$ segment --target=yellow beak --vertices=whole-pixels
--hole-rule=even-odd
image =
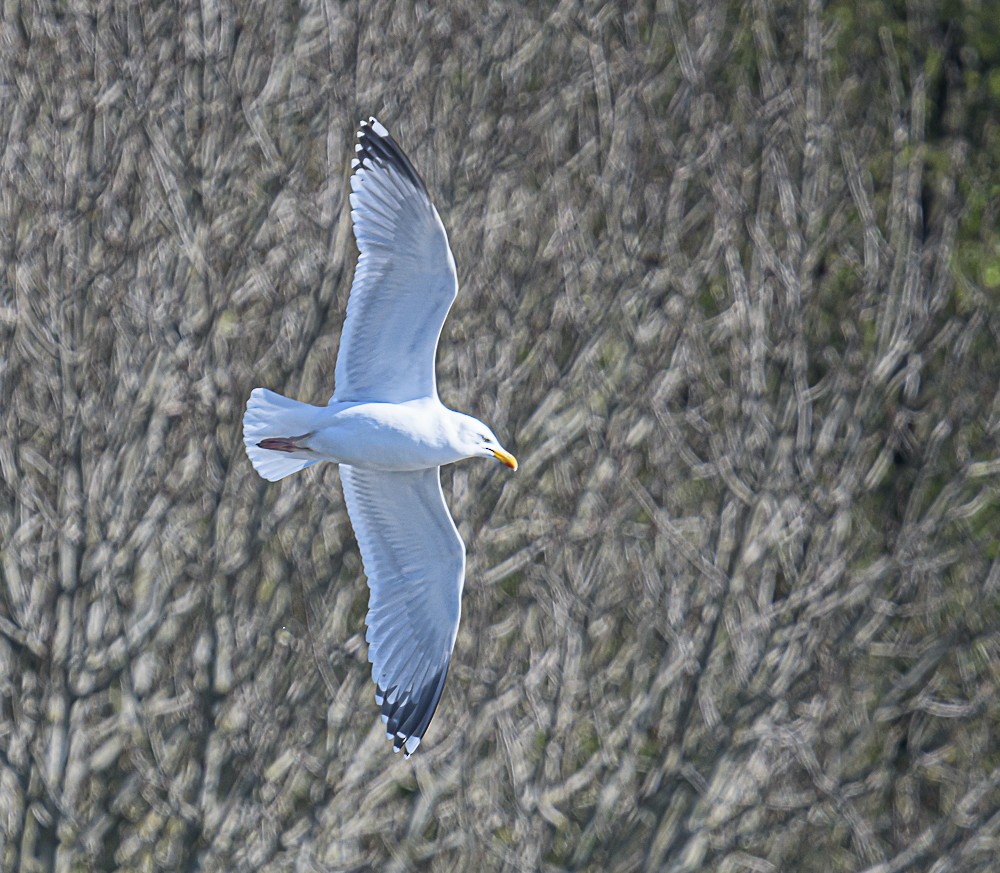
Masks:
[[[515,457],[504,449],[494,449],[491,450],[498,460],[506,466],[515,471],[518,469],[518,463]]]

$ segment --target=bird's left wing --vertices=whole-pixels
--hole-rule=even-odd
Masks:
[[[440,330],[458,290],[455,264],[444,228],[422,180],[396,142],[375,118],[361,123],[351,179],[352,220],[360,254],[352,286],[336,364],[334,401],[360,400],[398,402],[423,397],[436,397],[435,356]]]
[[[449,512],[440,486],[439,467],[411,472],[372,471],[341,464],[340,471],[347,507],[359,544],[370,591],[367,638],[382,718],[396,751],[405,747],[407,756],[416,749],[439,703],[458,629],[465,572],[465,547]]]

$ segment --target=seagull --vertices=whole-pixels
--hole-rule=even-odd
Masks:
[[[440,466],[467,458],[490,457],[516,471],[517,461],[483,422],[442,405],[437,390],[434,359],[442,326],[458,290],[456,268],[445,229],[420,176],[385,127],[373,117],[360,123],[350,179],[353,229],[360,254],[350,294],[334,375],[335,391],[326,406],[313,406],[260,387],[251,391],[243,421],[244,446],[254,468],[265,480],[276,481],[323,461],[337,462],[349,516],[358,542],[370,591],[366,638],[378,705],[395,752],[404,749],[407,758],[420,744],[441,698],[459,625],[466,560],[465,545],[450,514],[440,484]]]

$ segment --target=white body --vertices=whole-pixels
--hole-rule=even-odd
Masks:
[[[385,472],[405,472],[430,469],[484,452],[469,449],[475,433],[490,432],[480,421],[444,406],[435,396],[395,403],[358,401],[348,403],[332,400],[325,406],[313,406],[263,388],[255,388],[248,401],[243,431],[247,454],[259,474],[272,483],[320,461]],[[298,450],[278,452],[260,448],[258,443],[268,438],[294,436]],[[488,449],[485,457],[494,456]]]
[[[436,398],[423,398],[396,403],[382,402],[340,402],[332,399],[327,406],[315,406],[291,400],[264,389],[255,389],[248,404],[248,422],[245,439],[251,460],[279,464],[275,470],[259,470],[264,477],[276,481],[310,463],[327,461],[380,471],[412,471],[437,467],[469,457],[468,447],[461,438],[463,433],[480,423],[470,417],[444,407]],[[295,436],[301,450],[276,454],[256,446],[263,438]],[[268,409],[280,406],[283,414],[276,418],[268,418]]]
[[[387,471],[410,471],[435,467],[459,460],[466,456],[452,445],[448,431],[454,432],[457,428],[444,429],[441,424],[450,424],[450,417],[458,414],[441,406],[439,402],[430,398],[397,403],[331,403],[327,408],[329,414],[322,416],[320,429],[307,441],[314,451],[333,460],[359,467]],[[440,416],[437,406],[447,415]]]

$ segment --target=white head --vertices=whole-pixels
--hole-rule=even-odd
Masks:
[[[491,429],[480,421],[470,416],[460,413],[454,413],[454,430],[455,446],[464,453],[464,457],[484,457],[495,458],[513,470],[517,470],[518,464],[516,458],[504,449]]]

